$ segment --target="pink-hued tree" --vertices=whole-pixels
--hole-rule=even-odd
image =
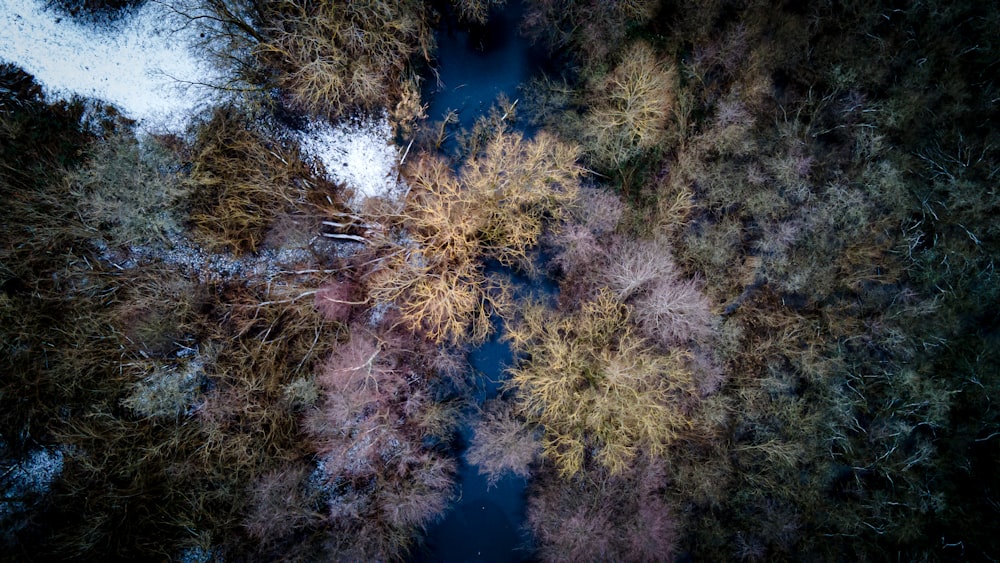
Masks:
[[[429,524],[446,507],[452,493],[454,461],[427,445],[429,437],[444,437],[450,430],[449,416],[442,405],[433,401],[427,386],[427,374],[418,369],[420,343],[388,332],[375,333],[353,330],[347,341],[337,347],[316,376],[321,397],[316,407],[305,415],[303,425],[320,462],[318,475],[329,496],[327,517],[328,525],[353,541],[338,541],[327,546],[335,556],[362,560],[389,559],[401,556],[411,544],[419,530]]]
[[[343,279],[321,287],[315,295],[315,306],[327,320],[343,322],[347,321],[355,307],[364,305],[368,302],[361,298],[358,286],[353,282]]]
[[[535,482],[529,499],[528,522],[538,541],[540,559],[547,561],[572,561],[591,560],[614,561],[671,561],[677,534],[675,521],[662,489],[665,478],[663,463],[642,459],[628,473],[612,476],[599,469],[569,480],[561,478],[549,471],[543,471]]]
[[[537,461],[542,452],[542,444],[538,430],[526,424],[516,416],[513,405],[499,400],[489,406],[474,428],[474,437],[466,455],[470,464],[478,466],[480,473],[486,475],[489,485],[493,485],[506,474],[513,474],[523,478],[530,477],[530,465]]]

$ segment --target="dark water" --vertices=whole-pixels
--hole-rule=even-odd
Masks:
[[[461,455],[457,479],[459,488],[458,499],[442,519],[428,530],[424,546],[415,554],[414,561],[457,562],[473,561],[494,562],[516,562],[533,560],[529,536],[524,529],[526,480],[509,474],[492,487],[488,487],[486,478],[478,473],[478,466],[470,466]],[[503,383],[505,368],[514,362],[514,355],[509,345],[501,339],[503,324],[500,319],[494,319],[495,334],[493,338],[469,352],[468,361],[479,382],[473,399],[480,406],[497,396]],[[487,273],[506,277],[512,283],[515,299],[554,300],[559,289],[550,279],[544,277],[532,278],[517,274],[494,263],[487,266]],[[470,425],[460,428],[458,449],[464,452],[473,434]],[[542,263],[546,258],[540,255],[535,262]]]
[[[459,119],[458,127],[468,129],[493,105],[499,95],[504,94],[512,101],[517,99],[517,86],[544,68],[547,61],[544,52],[531,47],[517,32],[523,9],[521,1],[509,1],[504,9],[492,12],[488,24],[481,26],[463,26],[447,16],[438,32],[438,50],[436,72],[427,75],[423,95],[429,105],[427,113],[431,120],[441,120],[450,109],[456,111]],[[533,560],[530,539],[524,529],[526,480],[508,475],[490,488],[476,466],[465,463],[464,452],[472,438],[472,428],[467,424],[460,429],[456,446],[460,459],[457,500],[439,521],[428,529],[424,545],[417,549],[411,560],[419,562],[515,562]],[[503,329],[501,320],[494,319],[495,337],[469,352],[468,361],[478,380],[473,400],[479,407],[500,392],[505,369],[514,359],[510,346],[499,339]],[[530,279],[491,263],[487,268],[488,273],[505,276],[512,282],[517,298],[553,298],[558,288],[548,279]],[[447,153],[455,150],[453,140],[441,149]]]
[[[506,95],[512,103],[517,97],[517,88],[523,82],[549,66],[549,59],[544,49],[530,45],[517,31],[524,10],[521,2],[509,0],[503,11],[493,11],[487,25],[458,25],[453,18],[446,18],[437,34],[438,47],[435,76],[433,72],[426,76],[423,98],[429,104],[427,115],[431,121],[441,120],[450,109],[456,111],[459,119],[458,126],[467,129],[492,106],[500,94]],[[450,151],[453,146],[446,143],[445,149]]]
[[[413,562],[515,562],[531,560],[530,538],[525,532],[522,525],[525,515],[525,480],[515,476],[506,476],[492,487],[488,487],[486,478],[480,475],[476,466],[471,466],[461,457],[457,478],[459,485],[458,499],[441,520],[429,529],[423,546],[414,555]],[[464,447],[472,437],[471,429],[467,426],[461,429],[461,437]]]
[[[414,556],[413,561],[428,562],[516,562],[533,560],[530,536],[524,531],[526,480],[512,475],[506,476],[492,487],[488,487],[486,478],[478,473],[478,466],[469,466],[462,455],[457,478],[459,486],[458,499],[441,520],[428,530],[425,544]],[[515,359],[509,344],[501,340],[503,322],[495,318],[494,323],[496,330],[493,338],[469,352],[468,360],[479,380],[474,400],[479,406],[497,396],[502,385],[505,370]],[[553,300],[557,293],[557,286],[547,278],[529,278],[515,273],[491,263],[486,272],[505,276],[513,284],[515,298]],[[469,425],[460,428],[458,449],[464,452],[473,434]]]

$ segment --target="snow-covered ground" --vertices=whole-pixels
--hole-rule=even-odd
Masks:
[[[35,76],[49,94],[66,97],[75,94],[112,103],[126,115],[139,121],[141,129],[151,132],[167,131],[180,132],[192,116],[216,100],[213,90],[203,84],[224,82],[216,70],[190,50],[198,32],[196,26],[185,26],[165,2],[151,0],[112,25],[99,25],[78,21],[46,8],[43,0],[0,0],[0,60],[16,63]],[[372,197],[398,197],[405,192],[405,184],[400,180],[397,168],[399,155],[387,117],[346,119],[334,124],[314,121],[306,131],[296,135],[305,153],[322,162],[326,172],[333,181],[344,184],[353,194],[348,204],[359,211],[365,199]]]
[[[406,185],[400,178],[398,171],[399,153],[393,141],[392,129],[386,117],[377,118],[347,119],[333,125],[323,122],[312,122],[298,140],[304,153],[322,162],[326,174],[332,181],[346,185],[354,193],[347,203],[351,208],[360,211],[366,198],[376,197],[397,198],[405,193]]]
[[[17,64],[36,77],[49,93],[66,97],[73,93],[110,102],[148,130],[164,129],[174,131],[182,129],[188,118],[211,99],[209,90],[200,84],[214,80],[215,71],[190,51],[192,28],[184,29],[165,4],[151,1],[113,25],[101,26],[80,22],[45,8],[44,2],[37,0],[0,0],[0,59]]]
[[[161,263],[177,267],[186,274],[191,275],[203,283],[225,280],[243,280],[254,279],[268,281],[285,274],[299,266],[315,262],[311,250],[303,246],[290,247],[278,249],[266,248],[252,254],[237,256],[230,253],[212,253],[197,245],[192,241],[180,235],[171,238],[169,247],[146,245],[129,246],[126,256],[119,258],[101,242],[95,240],[94,245],[101,253],[101,258],[115,267],[123,270],[138,267],[144,262]],[[324,244],[324,239],[320,239],[318,244]]]
[[[33,450],[20,462],[9,466],[0,466],[3,471],[0,481],[0,522],[27,509],[24,500],[45,493],[55,479],[61,472],[63,467],[64,455],[61,450],[41,448]],[[6,446],[0,441],[0,451],[4,450]]]

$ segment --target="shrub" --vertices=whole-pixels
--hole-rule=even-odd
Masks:
[[[115,302],[116,275],[89,256],[91,232],[82,224],[66,173],[80,164],[82,150],[94,137],[81,126],[84,104],[59,100],[48,104],[39,84],[28,74],[8,63],[0,63],[0,194],[4,202],[0,209],[0,366],[5,375],[0,381],[0,438],[16,453],[38,440],[48,440],[53,426],[63,422],[65,416],[93,400],[104,405],[115,402],[101,391],[120,383],[114,364],[122,342],[111,327],[109,303]]]
[[[452,0],[452,3],[456,9],[461,20],[478,24],[484,24],[487,22],[491,8],[496,7],[501,7],[506,4],[506,0]]]
[[[270,105],[288,102],[297,109],[320,116],[335,117],[356,109],[396,108],[397,123],[405,129],[410,118],[420,114],[419,96],[407,74],[412,56],[419,54],[425,61],[430,59],[434,46],[433,34],[429,25],[430,9],[422,3],[411,0],[388,2],[378,0],[348,1],[342,0],[266,2],[258,0],[174,0],[172,6],[179,16],[198,28],[200,39],[197,48],[223,72],[222,82],[212,85],[238,95],[243,103]],[[288,96],[275,95],[279,88]]]
[[[321,2],[290,1],[267,7],[267,20],[261,21],[263,40],[256,45],[254,53],[267,66],[278,69],[278,84],[290,92],[294,103],[301,108],[319,115],[337,115],[352,107],[375,108],[401,97],[404,86],[403,74],[411,56],[418,53],[428,60],[433,47],[433,38],[427,22],[426,8],[420,3],[410,0],[391,2],[378,0],[356,1],[325,0]]]
[[[554,50],[571,46],[570,53],[578,52],[582,63],[600,64],[612,53],[611,46],[620,45],[626,42],[626,34],[631,26],[649,21],[656,14],[657,2],[648,0],[631,0],[616,2],[603,2],[599,0],[576,1],[572,0],[542,0],[529,3],[525,11],[523,27],[532,39],[545,41]]]
[[[315,295],[315,307],[329,320],[343,322],[347,321],[354,308],[366,304],[366,301],[361,299],[359,288],[356,283],[346,280],[342,280],[325,285],[318,290]]]
[[[306,466],[299,464],[290,464],[284,467],[270,471],[262,475],[248,486],[251,499],[250,511],[245,518],[243,524],[249,534],[263,545],[268,545],[280,542],[297,532],[317,523],[323,517],[318,511],[319,490],[308,483],[309,473]]]
[[[642,296],[636,300],[634,305],[636,321],[646,335],[667,344],[691,341],[703,341],[711,335],[713,317],[709,300],[702,291],[700,279],[684,280],[672,277],[659,280]]]
[[[590,105],[583,124],[589,155],[597,166],[605,170],[619,171],[630,161],[645,151],[662,143],[666,139],[667,124],[675,105],[676,71],[660,60],[650,45],[638,41],[623,53],[620,63],[595,86]]]
[[[263,28],[271,18],[270,9],[278,4],[255,0],[171,0],[170,7],[177,14],[179,23],[197,27],[197,40],[192,33],[193,47],[206,60],[220,71],[219,82],[211,85],[227,92],[235,93],[242,101],[253,105],[274,102],[269,99],[275,86],[274,70],[266,66],[265,62],[255,55],[256,49],[267,40]]]
[[[665,239],[646,241],[617,237],[599,244],[592,232],[578,225],[571,225],[555,238],[562,248],[556,259],[562,264],[572,264],[573,270],[563,269],[568,278],[562,290],[586,297],[606,287],[618,301],[629,304],[633,309],[632,318],[644,336],[665,346],[688,342],[703,342],[712,335],[713,316],[710,302],[701,289],[702,283],[697,279],[683,279],[680,268],[675,264]]]
[[[527,520],[538,541],[540,559],[547,561],[605,560],[612,561],[671,561],[677,533],[674,514],[663,495],[662,489],[665,477],[662,464],[638,458],[633,465],[621,474],[612,476],[599,469],[590,471],[570,480],[562,479],[550,473],[543,474],[533,483],[528,501]]]
[[[715,294],[731,298],[739,293],[748,283],[747,276],[741,275],[742,267],[747,258],[743,256],[741,250],[745,232],[742,222],[732,216],[725,216],[717,222],[708,220],[696,223],[686,234],[679,250],[695,270],[703,274],[706,278],[710,288],[715,288]]]
[[[373,299],[384,303],[395,302],[399,304],[403,322],[413,330],[418,330],[436,342],[457,344],[467,339],[476,342],[484,341],[492,330],[491,314],[504,309],[508,299],[505,287],[486,277],[479,265],[471,261],[471,256],[457,264],[428,264],[424,252],[412,251],[407,254],[398,254],[389,258],[369,277],[368,284]]]
[[[470,330],[472,340],[483,340],[491,329],[488,316],[497,304],[480,269],[473,263],[478,249],[476,235],[482,220],[476,209],[477,204],[454,176],[445,160],[425,155],[408,167],[411,186],[402,225],[414,240],[411,247],[394,248],[367,280],[371,296],[378,302],[400,302],[404,319],[411,328],[425,330],[429,337],[440,342],[462,340]]]
[[[347,341],[338,346],[316,377],[321,397],[316,407],[306,414],[303,424],[319,457],[322,478],[331,494],[326,519],[340,539],[331,549],[335,558],[372,560],[399,558],[412,542],[416,534],[444,509],[450,497],[455,468],[453,460],[443,456],[429,445],[446,436],[451,430],[449,413],[442,412],[443,406],[431,400],[425,375],[415,370],[418,355],[423,353],[413,341],[394,342],[392,334],[375,335],[354,330]]]
[[[153,365],[146,377],[134,384],[129,395],[122,401],[122,405],[139,416],[172,419],[187,414],[193,406],[195,399],[205,381],[201,360],[190,362],[179,362],[175,365],[165,364]]]
[[[278,213],[291,210],[305,198],[302,180],[310,176],[309,167],[301,161],[295,149],[273,142],[252,127],[247,118],[233,108],[219,108],[198,132],[198,138],[193,148],[192,169],[185,183],[189,191],[190,218],[194,225],[195,233],[209,249],[226,249],[239,253],[257,251],[271,225]]]
[[[288,294],[298,295],[319,284],[317,280],[309,279],[309,286],[303,280],[283,286],[274,283],[271,288],[237,285],[221,288],[210,319],[216,327],[210,338],[214,358],[205,370],[210,383],[195,413],[200,443],[197,458],[202,470],[196,474],[200,486],[211,488],[213,482],[224,484],[234,505],[221,513],[232,519],[226,526],[240,526],[252,500],[250,485],[270,472],[281,471],[287,461],[305,455],[307,449],[299,423],[299,412],[305,405],[295,403],[296,397],[289,397],[289,388],[312,375],[331,349],[340,324],[327,321],[308,299],[281,299]],[[306,389],[302,399],[309,395]]]
[[[621,239],[609,248],[608,254],[613,257],[601,274],[601,280],[621,302],[649,289],[651,285],[664,279],[673,279],[678,275],[677,268],[668,249],[658,242],[648,242],[629,239]]]
[[[197,346],[197,338],[204,336],[200,311],[209,301],[206,288],[195,283],[170,266],[157,263],[148,263],[129,272],[126,278],[121,280],[118,290],[119,301],[111,306],[115,328],[127,342],[130,353],[142,358],[167,359],[175,358],[187,347]]]
[[[479,467],[479,473],[487,476],[489,486],[495,485],[501,478],[510,473],[523,478],[528,478],[530,474],[529,466],[536,461],[541,452],[541,444],[534,428],[526,427],[521,420],[516,418],[513,406],[501,401],[494,401],[474,427],[474,437],[466,454],[469,463]]]
[[[529,421],[544,427],[544,453],[565,476],[574,475],[585,466],[587,452],[593,451],[597,462],[614,474],[622,472],[641,451],[653,456],[661,455],[691,424],[680,406],[681,401],[694,394],[694,383],[680,352],[658,353],[635,334],[631,324],[631,307],[621,304],[609,290],[600,290],[594,300],[584,303],[578,313],[553,317],[552,313],[538,304],[526,307],[519,322],[506,335],[515,350],[526,357],[513,369],[507,386],[517,390],[518,411]]]
[[[404,169],[411,186],[404,209],[376,222],[398,225],[405,237],[402,242],[391,242],[387,254],[375,260],[380,263],[367,277],[370,294],[378,302],[398,302],[405,324],[422,331],[434,341],[456,343],[468,339],[481,343],[492,330],[491,313],[502,310],[507,299],[505,287],[485,276],[480,260],[492,258],[506,265],[528,265],[528,250],[539,241],[546,221],[561,218],[564,204],[575,197],[577,186],[576,150],[543,133],[528,142],[515,133],[501,133],[487,144],[483,154],[471,157],[456,176],[447,162],[437,156],[419,155]]]
[[[486,147],[482,155],[474,155],[463,167],[460,173],[461,180],[473,196],[485,202],[483,213],[486,220],[480,234],[483,254],[506,265],[525,264],[527,260],[526,250],[536,245],[547,220],[558,222],[563,215],[566,204],[574,200],[578,189],[578,179],[582,171],[577,165],[579,150],[576,146],[562,142],[546,132],[541,132],[529,141],[517,133],[500,133]]]
[[[184,194],[176,176],[179,167],[152,138],[139,142],[132,135],[121,133],[95,144],[87,163],[71,176],[75,197],[79,198],[81,214],[87,223],[109,238],[113,245],[143,244],[166,239],[181,231],[177,205]]]
[[[558,231],[554,232],[547,242],[557,248],[557,252],[553,258],[554,263],[559,266],[569,278],[576,273],[590,274],[584,271],[600,261],[607,254],[602,246],[609,236],[613,234],[622,216],[624,208],[619,198],[613,194],[596,188],[584,188],[579,191],[577,199],[569,205],[565,221]]]
[[[9,273],[30,284],[32,277],[45,278],[67,249],[75,247],[71,240],[85,238],[89,235],[80,223],[65,177],[67,171],[80,164],[84,152],[80,150],[94,140],[81,124],[86,107],[79,100],[47,102],[41,87],[31,76],[16,66],[0,62],[0,140],[0,191],[5,203],[0,209],[0,244],[6,279]]]

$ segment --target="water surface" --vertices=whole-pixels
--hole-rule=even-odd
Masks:
[[[461,453],[457,478],[459,490],[458,499],[441,520],[429,529],[424,546],[415,554],[414,561],[457,562],[473,561],[496,562],[519,562],[532,560],[531,538],[524,529],[526,480],[513,475],[506,475],[490,488],[485,476],[479,474],[478,467],[467,463],[463,455],[473,436],[471,425],[467,423],[460,429],[456,449]],[[514,362],[514,355],[508,343],[502,339],[503,322],[497,317],[494,321],[495,332],[493,338],[469,352],[468,361],[477,378],[474,402],[479,408],[487,401],[496,397],[501,390],[506,368]],[[516,299],[554,300],[558,290],[556,285],[548,277],[528,278],[494,263],[487,266],[487,273],[505,276],[510,281]],[[536,261],[542,262],[544,258],[540,254]]]
[[[518,86],[550,65],[545,49],[533,46],[517,31],[524,10],[521,1],[509,1],[502,11],[494,10],[487,24],[471,26],[458,24],[453,17],[445,18],[437,34],[438,49],[434,71],[425,76],[423,97],[428,103],[427,116],[434,121],[441,120],[451,109],[457,113],[459,127],[469,129],[478,117],[486,112],[502,93],[512,102],[518,98]],[[450,151],[454,146],[445,146]]]

